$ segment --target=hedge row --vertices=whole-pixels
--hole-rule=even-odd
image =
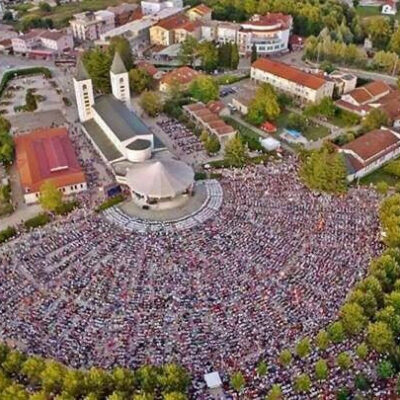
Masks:
[[[105,210],[123,201],[125,198],[123,194],[119,194],[119,195],[113,197],[105,201],[96,208],[96,212],[100,212]]]
[[[5,229],[0,231],[0,243],[3,243],[17,234],[17,231],[15,227],[12,227],[10,226]]]

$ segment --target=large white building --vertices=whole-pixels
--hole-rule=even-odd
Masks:
[[[167,8],[178,8],[182,9],[183,7],[183,0],[144,0],[145,1],[141,1],[141,8],[143,15],[148,15],[155,14],[161,11],[162,9]]]
[[[250,54],[254,45],[255,45],[258,55],[264,55],[282,52],[288,50],[289,39],[293,21],[291,16],[280,13],[273,13],[262,16],[256,14],[248,21],[244,23],[241,23],[238,33],[238,41],[239,53],[244,54]]]
[[[70,22],[74,38],[81,41],[86,41],[84,40],[93,41],[97,39],[101,36],[100,35],[114,28],[115,26],[115,15],[113,12],[105,10],[101,10],[93,12],[85,12],[74,15]]]
[[[328,81],[321,76],[305,72],[299,69],[283,63],[264,58],[260,58],[253,63],[251,67],[251,79],[257,82],[263,82],[271,84],[276,89],[302,101],[309,102],[317,102],[326,97],[332,98],[334,87],[334,82]]]
[[[76,75],[73,80],[80,121],[88,136],[105,160],[110,163],[122,160],[127,160],[133,162],[141,162],[150,158],[154,149],[164,148],[162,144],[136,114],[131,111],[129,81],[128,73],[119,54],[116,52],[110,72],[112,95],[104,95],[94,98],[92,82],[81,60],[78,62]]]

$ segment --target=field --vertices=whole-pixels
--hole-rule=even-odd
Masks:
[[[36,17],[45,18],[49,18],[53,20],[55,27],[60,28],[68,25],[68,21],[71,19],[72,15],[80,12],[91,11],[95,11],[106,8],[109,6],[114,6],[123,3],[137,3],[137,0],[84,0],[81,2],[77,2],[69,3],[57,6],[52,8],[51,12],[45,12],[38,9],[38,8],[32,11],[28,11],[22,16],[25,18]]]
[[[380,15],[380,7],[376,6],[358,6],[356,9],[357,14],[361,17],[369,17],[373,16]]]

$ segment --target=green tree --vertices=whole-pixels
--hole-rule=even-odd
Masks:
[[[317,361],[315,365],[315,375],[318,381],[326,380],[327,379],[329,371],[327,362],[323,359],[321,359]]]
[[[153,366],[149,365],[144,365],[137,370],[136,374],[138,378],[140,386],[144,392],[151,393],[153,393],[157,385],[158,379],[158,373],[157,369]]]
[[[320,330],[317,335],[316,338],[316,346],[317,346],[319,350],[324,351],[328,348],[329,344],[329,337],[328,333],[324,330]]]
[[[307,128],[308,126],[308,122],[307,118],[300,114],[296,113],[291,113],[288,115],[287,122],[287,128],[296,130],[300,132],[304,132]]]
[[[39,5],[40,12],[41,11],[46,13],[51,12],[52,8],[51,8],[50,4],[49,4],[45,2],[40,2]]]
[[[61,364],[55,361],[51,360],[45,360],[45,367],[41,373],[41,383],[43,390],[47,393],[57,393],[62,390],[63,378],[65,374],[65,367]]]
[[[305,337],[298,342],[296,346],[296,354],[301,358],[303,358],[310,354],[311,349],[311,345],[310,340],[308,337]]]
[[[185,392],[190,381],[189,377],[186,370],[180,366],[176,364],[167,364],[162,367],[162,371],[158,379],[160,384],[164,391],[169,392]]]
[[[251,51],[251,64],[257,60],[258,56],[257,52],[257,48],[255,44],[256,43],[253,43]]]
[[[1,400],[28,400],[28,394],[27,392],[22,385],[17,384],[13,384],[9,386],[0,394],[0,396]]]
[[[333,147],[326,143],[324,146],[317,150],[313,150],[307,153],[302,162],[300,170],[300,176],[306,185],[311,189],[322,192],[333,193],[344,193],[347,189],[347,184],[346,177],[347,173],[343,158]]]
[[[0,133],[5,133],[10,131],[11,127],[11,123],[7,119],[0,115]]]
[[[36,385],[40,382],[40,376],[42,372],[45,367],[45,363],[43,359],[41,357],[31,356],[25,361],[24,362],[21,369],[22,374],[26,376],[31,384],[35,386]]]
[[[184,394],[180,392],[172,392],[164,394],[163,399],[166,400],[187,400],[187,396]]]
[[[119,53],[127,71],[132,70],[134,61],[131,46],[128,40],[121,36],[113,36],[110,40],[108,50],[110,54],[110,58],[113,59],[115,52]]]
[[[248,109],[247,120],[251,123],[255,125],[260,125],[266,120],[274,121],[279,115],[281,110],[279,104],[277,96],[274,90],[270,84],[264,83],[257,90],[254,97],[250,103]]]
[[[219,152],[220,148],[220,143],[217,137],[213,134],[211,134],[210,136],[209,134],[204,144],[204,146],[208,154],[214,154]]]
[[[245,165],[247,161],[248,157],[247,150],[243,143],[238,135],[237,135],[231,139],[226,143],[225,147],[225,151],[224,158],[226,163],[234,167],[241,167]]]
[[[355,378],[355,384],[356,388],[362,391],[368,390],[369,386],[369,382],[366,376],[362,373],[358,373]]]
[[[134,372],[126,368],[117,367],[113,369],[111,375],[112,383],[115,390],[120,392],[129,393],[133,390],[136,385],[136,378]]]
[[[240,371],[238,371],[233,374],[230,379],[230,384],[233,389],[237,392],[239,393],[243,388],[245,384],[245,379],[243,375]]]
[[[399,335],[400,333],[400,316],[397,312],[396,314],[395,308],[391,306],[387,306],[378,312],[376,316],[376,320],[379,321],[386,323],[391,329],[395,336]]]
[[[386,112],[383,110],[379,108],[375,108],[369,112],[362,122],[362,129],[364,132],[368,132],[375,129],[378,129],[383,126],[388,126],[389,124],[389,118]]]
[[[7,355],[5,360],[1,365],[4,371],[9,375],[16,375],[20,373],[22,368],[22,366],[25,360],[25,356],[21,353],[19,351],[13,350],[12,349]]]
[[[63,393],[72,397],[73,398],[79,398],[85,394],[86,390],[84,378],[84,374],[81,370],[68,369],[65,374],[63,381]]]
[[[282,390],[280,385],[278,384],[273,384],[271,388],[266,397],[266,400],[282,400]]]
[[[392,28],[387,18],[380,16],[375,17],[368,18],[368,22],[366,25],[366,31],[370,36],[374,47],[378,49],[385,49],[390,40],[392,33]]]
[[[201,61],[201,65],[204,70],[209,73],[215,70],[218,66],[218,51],[216,47],[212,42],[204,41],[198,45],[198,55]]]
[[[289,349],[283,349],[279,355],[279,363],[286,367],[287,366],[291,363],[292,359],[292,355]]]
[[[110,392],[110,388],[111,386],[112,380],[109,374],[103,370],[99,368],[95,367],[91,367],[85,375],[85,382],[84,382],[88,392],[90,392],[98,396],[98,397],[103,398],[106,394]]]
[[[363,313],[363,308],[356,303],[347,303],[341,308],[340,312],[340,316],[343,327],[348,334],[353,335],[360,333],[366,324],[367,323],[367,319]]]
[[[51,399],[49,395],[45,392],[43,391],[39,391],[41,392],[36,392],[29,395],[29,400],[49,400]]]
[[[141,94],[140,98],[140,102],[139,100],[140,105],[145,112],[145,113],[151,117],[155,117],[156,116],[162,111],[163,107],[162,102],[159,95],[155,92],[151,91],[145,91]]]
[[[240,61],[238,47],[236,43],[235,43],[231,45],[230,65],[230,67],[232,70],[236,70],[238,68],[239,62]]]
[[[257,375],[261,377],[266,375],[268,371],[268,368],[266,362],[263,360],[261,360],[258,364],[256,369],[257,373]]]
[[[94,88],[103,93],[111,93],[110,72],[112,61],[112,56],[111,52],[107,51],[103,51],[99,48],[95,48],[87,51],[83,54],[83,61],[88,73],[91,78],[93,82]]]
[[[137,94],[140,94],[147,89],[148,90],[152,88],[153,86],[153,79],[147,71],[143,69],[138,68],[134,68],[129,71],[129,75],[130,85],[132,91]]]
[[[384,379],[388,379],[394,376],[395,371],[393,366],[391,362],[388,360],[383,360],[378,364],[377,369],[377,374],[379,378]]]
[[[345,370],[349,369],[352,363],[352,361],[349,354],[346,352],[341,352],[336,358],[336,362],[340,369]]]
[[[209,101],[218,99],[219,95],[218,85],[212,78],[208,76],[200,75],[193,80],[190,85],[189,88],[190,95],[197,100],[207,104]]]
[[[193,65],[197,55],[199,45],[198,40],[191,36],[187,36],[186,38],[181,44],[180,50],[178,56],[179,61],[183,64],[191,65],[192,66]]]
[[[330,340],[334,343],[338,343],[342,342],[345,338],[345,335],[343,325],[340,321],[339,321],[332,323],[328,328],[328,333]]]
[[[311,381],[310,377],[306,374],[301,374],[296,377],[295,376],[294,384],[295,391],[301,393],[306,393],[310,391],[311,385]]]
[[[380,353],[389,353],[393,349],[394,343],[393,334],[389,326],[386,323],[378,321],[380,322],[371,323],[368,325],[367,338],[369,345],[375,350]]]
[[[39,202],[45,210],[51,211],[55,211],[59,207],[61,206],[62,202],[62,194],[58,188],[49,180],[47,180],[41,185],[40,190]]]
[[[154,396],[152,394],[148,393],[138,393],[140,394],[136,394],[133,396],[133,400],[154,400]]]
[[[357,346],[355,351],[357,355],[361,360],[365,360],[367,357],[369,353],[369,350],[367,344],[363,342]]]

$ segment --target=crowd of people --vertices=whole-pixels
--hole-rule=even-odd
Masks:
[[[174,148],[178,148],[188,155],[193,153],[200,152],[204,152],[204,146],[197,137],[193,135],[192,131],[187,128],[182,124],[174,119],[167,118],[158,122],[158,126],[174,141]]]
[[[207,395],[200,382],[204,373],[217,370],[226,378],[225,374],[240,370],[249,378],[253,376],[256,363],[261,359],[273,366],[281,350],[305,335],[311,335],[333,320],[348,291],[365,272],[369,262],[380,250],[376,193],[365,189],[351,189],[347,195],[339,197],[311,193],[298,179],[296,161],[290,158],[279,162],[223,171],[220,181],[224,192],[223,205],[214,218],[190,230],[175,232],[151,232],[140,234],[127,231],[108,222],[100,215],[77,209],[65,219],[27,234],[0,248],[0,335],[23,350],[56,358],[74,367],[123,365],[133,367],[146,363],[159,364],[174,360],[185,366],[195,378],[194,399],[206,399]],[[258,399],[275,382],[288,383],[295,372],[306,367],[298,361],[287,369],[272,369],[266,377],[257,379],[246,387],[246,399]],[[344,372],[339,372],[330,381],[334,387],[348,378]],[[328,389],[322,386],[312,390],[316,394]],[[294,389],[286,387],[288,397]]]

